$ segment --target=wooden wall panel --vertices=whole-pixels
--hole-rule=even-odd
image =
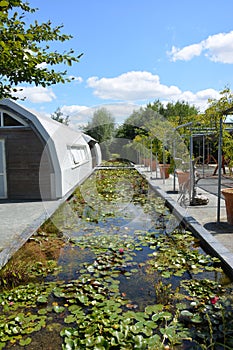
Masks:
[[[0,128],[0,138],[5,138],[6,157],[7,179],[8,199],[41,199],[39,179],[40,164],[44,147],[42,141],[32,129],[28,128],[17,128],[13,129],[7,128],[8,129]],[[47,156],[43,158],[43,173],[40,180],[48,187],[48,199],[51,195],[50,190],[50,174],[52,171],[50,162]]]

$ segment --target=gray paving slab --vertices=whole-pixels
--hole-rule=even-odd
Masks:
[[[18,250],[25,242],[56,210],[59,207],[63,200],[59,200],[55,201],[39,201],[7,202],[2,202],[0,205],[0,267],[4,265],[7,262],[14,252]]]

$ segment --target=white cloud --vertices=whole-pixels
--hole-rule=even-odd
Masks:
[[[204,52],[205,56],[211,60],[211,61],[224,63],[233,64],[233,31],[226,33],[220,33],[210,36],[205,40],[204,40],[199,43],[186,46],[182,49],[173,46],[171,51],[167,53],[171,58],[172,61],[182,60],[185,61],[191,60],[195,56],[200,56]]]
[[[94,95],[102,99],[122,100],[129,101],[141,101],[152,98],[157,99],[161,98],[166,96],[166,98],[175,99],[181,92],[179,88],[175,86],[169,86],[161,84],[160,81],[159,76],[146,71],[129,71],[131,72],[124,73],[116,77],[110,78],[106,78],[90,77],[87,81],[88,87],[94,88]]]
[[[134,104],[126,103],[116,103],[114,104],[102,104],[94,106],[89,107],[76,105],[66,106],[66,105],[61,107],[61,112],[65,114],[70,116],[70,126],[76,129],[86,125],[92,118],[95,111],[99,109],[104,108],[108,110],[114,118],[117,124],[123,123],[124,120],[131,115],[133,111],[138,109],[143,106]]]
[[[178,100],[187,102],[191,105],[195,105],[202,113],[208,106],[208,100],[211,99],[219,99],[220,97],[220,93],[217,91],[213,89],[209,88],[210,89],[201,90],[195,93],[194,93],[190,91],[184,91],[180,96]]]
[[[69,106],[65,105],[60,108],[62,113],[66,115],[73,116],[83,112],[84,111],[89,107],[77,105],[71,105]]]
[[[133,100],[138,103],[143,100],[145,104],[153,102],[158,99],[164,103],[178,101],[185,101],[192,105],[194,105],[202,111],[207,107],[209,97],[210,98],[218,99],[220,95],[216,90],[210,88],[196,92],[186,91],[182,91],[176,86],[167,86],[160,83],[160,79],[158,75],[153,75],[152,73],[144,71],[132,71],[113,78],[104,78],[92,77],[88,79],[88,85],[94,89],[94,94],[103,99],[120,99],[126,101]],[[116,108],[115,103],[113,108]]]
[[[30,87],[20,87],[18,88],[18,92],[13,95],[17,96],[19,98],[27,98],[30,102],[35,103],[51,102],[52,100],[56,99],[56,96],[51,88],[45,88],[38,86],[33,87],[29,86]]]
[[[231,64],[233,63],[233,31],[232,31],[228,33],[221,33],[211,36],[210,36],[204,41],[205,45],[204,45],[207,52],[206,56],[210,58],[210,60],[211,60],[215,62],[219,62]]]
[[[200,56],[201,53],[203,48],[202,45],[202,43],[198,44],[195,44],[187,46],[182,49],[177,48],[173,46],[171,52],[168,52],[169,56],[171,56],[171,60],[173,61],[182,60],[187,61],[191,60],[194,56]]]

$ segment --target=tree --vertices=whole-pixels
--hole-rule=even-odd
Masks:
[[[194,117],[199,113],[198,109],[193,105],[191,105],[187,102],[183,101],[178,101],[174,103],[172,102],[168,102],[162,112],[160,109],[160,114],[161,114],[176,126],[179,126],[188,122],[193,121]]]
[[[233,141],[232,132],[227,131],[226,118],[227,116],[225,112],[233,107],[233,95],[229,88],[227,87],[220,91],[220,99],[209,99],[208,101],[209,105],[204,114],[199,115],[199,120],[202,125],[206,127],[209,127],[212,132],[211,137],[214,141],[214,150],[217,155],[218,148],[218,143],[220,126],[219,125],[220,117],[222,117],[223,123],[223,129],[222,150],[225,160],[228,164],[230,171],[233,166]]]
[[[48,42],[58,41],[62,43],[72,38],[72,36],[60,33],[64,25],[53,27],[50,21],[40,24],[36,21],[28,26],[24,21],[25,17],[37,11],[37,9],[31,8],[28,3],[25,3],[21,0],[0,0],[0,99],[5,98],[11,98],[16,100],[18,98],[13,94],[17,91],[17,86],[21,83],[26,83],[38,85],[45,87],[53,84],[69,82],[71,80],[67,76],[67,71],[56,71],[51,67],[60,64],[64,64],[70,66],[75,62],[79,62],[79,60],[82,55],[74,56],[74,52],[71,48],[68,52],[61,53],[56,51],[51,51]]]
[[[100,108],[94,112],[92,120],[88,122],[87,126],[83,128],[83,131],[95,139],[99,142],[102,150],[102,155],[103,159],[109,159],[110,155],[109,149],[115,129],[115,121],[114,117],[112,117],[111,113],[105,108]]]
[[[110,112],[105,108],[101,108],[97,110],[96,110],[93,115],[92,120],[88,122],[87,126],[84,127],[84,131],[89,135],[94,138],[99,142],[103,142],[112,138],[115,126],[115,121]]]
[[[158,115],[158,113],[154,111],[150,108],[146,107],[147,108],[140,108],[139,110],[133,111],[133,112],[125,121],[123,125],[122,125],[118,128],[116,137],[120,138],[124,138],[129,140],[133,140],[138,134],[142,135],[143,134],[147,135],[148,134],[148,130],[149,129],[145,128],[145,124],[147,124],[154,120],[156,115]]]
[[[63,124],[68,125],[69,125],[69,117],[70,119],[69,115],[64,116],[63,112],[60,111],[62,110],[58,107],[55,112],[51,114],[51,117],[52,119],[57,121]]]
[[[133,142],[125,146],[130,147],[141,153],[148,158],[151,151],[157,157],[160,162],[166,161],[170,161],[175,151],[174,149],[176,146],[176,157],[184,161],[187,161],[187,147],[184,142],[175,128],[179,125],[190,122],[190,121],[195,122],[198,111],[195,106],[191,106],[187,103],[178,101],[175,103],[169,103],[165,106],[158,100],[153,103],[149,103],[146,108],[142,108],[138,111],[134,111],[126,120],[124,124],[118,129],[117,137],[121,137],[126,139],[133,140]],[[184,127],[179,129],[180,132],[187,135],[187,142],[189,142],[190,129]]]

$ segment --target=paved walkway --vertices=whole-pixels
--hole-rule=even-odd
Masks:
[[[7,202],[1,202],[0,205],[0,268],[5,264],[14,253],[14,252],[18,250],[38,228],[42,225],[44,221],[52,215],[61,204],[63,200],[59,200],[55,201],[29,201],[15,202],[11,201]]]

